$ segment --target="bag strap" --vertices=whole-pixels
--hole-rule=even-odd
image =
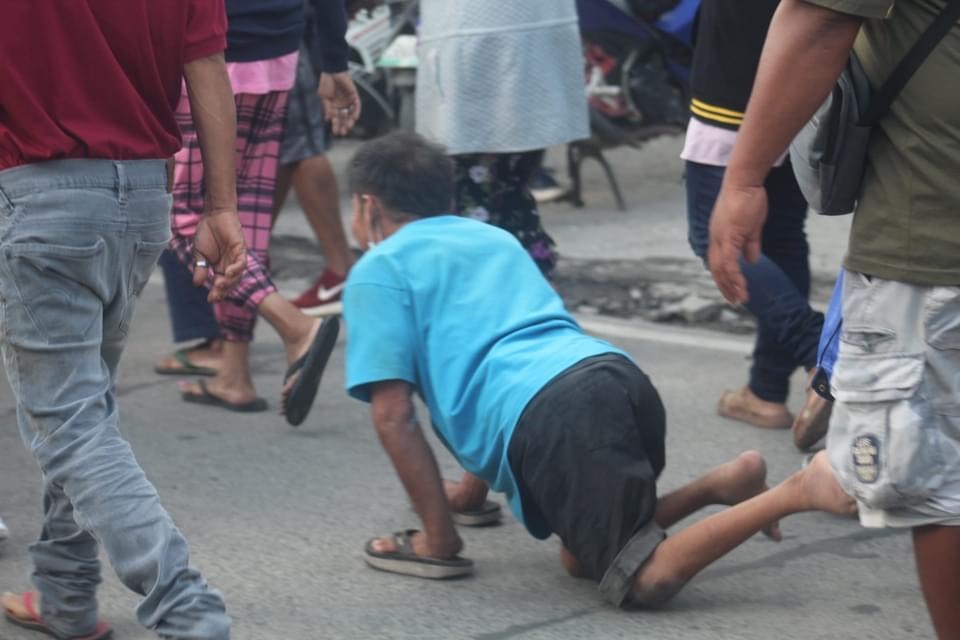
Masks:
[[[957,23],[960,18],[960,0],[947,0],[946,6],[895,68],[885,83],[874,95],[866,111],[859,121],[862,125],[873,126],[886,114],[893,102],[911,78],[936,47]]]

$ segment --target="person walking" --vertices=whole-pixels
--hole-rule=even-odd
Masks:
[[[831,463],[845,491],[856,497],[863,526],[911,529],[921,586],[939,639],[960,639],[960,412],[956,411],[960,388],[960,184],[960,92],[950,87],[960,71],[960,29],[957,0],[782,0],[769,32],[751,99],[729,164],[713,216],[709,260],[717,284],[730,302],[742,303],[752,295],[741,268],[742,257],[753,263],[759,257],[764,220],[770,211],[764,183],[772,165],[827,98],[854,51],[873,87],[879,87],[933,24],[944,23],[944,35],[893,101],[888,111],[872,131],[846,258],[842,294],[843,321],[838,357],[830,380],[835,403],[826,440]]]
[[[188,546],[120,433],[116,389],[117,370],[133,320],[137,300],[170,236],[170,183],[167,160],[181,145],[174,111],[184,78],[195,111],[205,172],[206,207],[197,222],[191,257],[199,280],[211,281],[210,299],[221,301],[240,279],[245,263],[244,238],[237,218],[234,159],[235,114],[223,58],[226,26],[223,0],[127,0],[121,3],[40,3],[17,0],[5,3],[0,29],[0,214],[0,347],[15,401],[20,432],[43,473],[44,523],[40,538],[31,548],[34,591],[1,597],[5,617],[12,623],[61,638],[106,639],[111,625],[99,619],[96,592],[101,572],[98,552],[101,545],[123,584],[144,598],[137,607],[138,622],[164,637],[224,640],[230,627],[223,599],[189,563]]]
[[[355,260],[347,239],[341,216],[337,179],[326,152],[329,147],[323,108],[319,95],[321,75],[316,71],[324,66],[323,41],[325,34],[319,27],[313,6],[308,3],[306,7],[306,29],[297,69],[297,78],[290,96],[280,153],[274,214],[275,221],[291,188],[295,191],[298,202],[319,243],[325,259],[325,267],[319,278],[306,290],[292,300],[294,305],[310,316],[322,316],[341,313],[341,296],[347,273]],[[355,101],[358,111],[354,116],[359,117],[360,99]]]
[[[416,132],[446,147],[456,166],[455,213],[493,224],[514,234],[545,274],[552,272],[557,258],[553,241],[544,229],[536,201],[528,188],[532,177],[540,169],[544,148],[590,137],[587,104],[583,86],[583,63],[575,0],[528,0],[524,2],[422,0],[416,107]]]
[[[809,433],[824,434],[830,406],[813,393],[795,421],[786,406],[790,377],[799,366],[810,372],[816,365],[818,339],[823,325],[823,314],[813,310],[808,301],[810,286],[809,248],[804,228],[808,207],[796,181],[788,159],[780,158],[766,180],[772,214],[763,228],[763,254],[757,262],[747,265],[744,272],[751,293],[747,308],[757,318],[757,331],[748,384],[736,391],[725,391],[718,404],[719,415],[763,428],[782,429],[793,427],[798,445],[809,446]],[[745,4],[730,0],[704,0],[701,6],[691,83],[691,115],[682,156],[685,161],[689,244],[706,265],[710,219],[750,93],[769,24],[780,0],[764,0]]]
[[[322,322],[308,317],[279,294],[269,275],[269,242],[271,234],[278,159],[288,97],[294,82],[304,18],[302,0],[228,0],[227,7],[229,28],[226,56],[238,114],[237,175],[240,219],[250,251],[243,280],[227,299],[213,306],[223,343],[221,365],[209,380],[179,383],[183,401],[241,412],[266,411],[268,403],[257,396],[249,366],[249,349],[258,315],[262,315],[283,339],[289,367],[285,375],[282,410],[290,424],[299,425],[310,411],[324,367],[337,338],[338,320],[332,317]],[[192,240],[204,206],[203,173],[197,134],[190,104],[181,100],[176,116],[184,135],[184,148],[177,156],[174,193],[173,238],[171,247],[183,265],[191,267]],[[346,71],[345,17],[342,2],[314,0],[319,22],[332,34],[326,41],[325,71],[332,72],[325,90],[331,103],[335,129],[355,121],[358,98]]]

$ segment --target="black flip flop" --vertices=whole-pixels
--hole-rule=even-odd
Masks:
[[[312,408],[322,376],[336,343],[339,332],[340,322],[338,316],[331,316],[323,320],[307,353],[288,368],[284,378],[284,384],[296,373],[301,372],[286,399],[284,412],[287,422],[294,427],[303,423]]]
[[[226,409],[238,413],[254,413],[266,411],[269,408],[267,403],[264,399],[260,398],[244,403],[232,403],[222,399],[210,393],[206,385],[205,381],[201,380],[197,383],[202,393],[198,394],[186,392],[182,392],[182,398],[184,402],[192,403]]]
[[[409,539],[418,530],[407,530],[393,533],[396,551],[388,552],[380,552],[373,549],[374,538],[368,541],[365,547],[365,560],[368,565],[378,570],[427,579],[446,579],[462,577],[472,574],[474,570],[474,561],[459,556],[446,560],[424,557],[415,554]]]
[[[502,518],[502,513],[500,505],[493,501],[487,500],[482,506],[477,509],[460,512],[452,511],[452,517],[455,523],[462,526],[473,527],[483,527],[498,524]]]

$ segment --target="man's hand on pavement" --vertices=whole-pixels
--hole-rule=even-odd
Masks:
[[[222,211],[206,213],[198,225],[194,241],[194,256],[196,263],[193,281],[195,286],[202,286],[207,282],[212,268],[213,280],[208,298],[210,302],[222,301],[238,283],[246,269],[246,248],[244,236],[236,211]]]
[[[732,186],[725,182],[716,202],[710,225],[709,265],[716,284],[727,301],[733,304],[741,304],[748,300],[747,285],[740,266],[740,258],[744,257],[750,262],[755,262],[760,258],[762,230],[768,213],[768,200],[764,186]]]
[[[361,101],[353,80],[348,72],[331,73],[322,73],[318,89],[318,93],[323,102],[326,119],[331,122],[334,135],[345,135],[354,126],[361,114]]]

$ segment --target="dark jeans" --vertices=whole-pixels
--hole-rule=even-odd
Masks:
[[[766,182],[769,201],[769,215],[763,230],[762,242],[763,254],[757,264],[741,263],[748,287],[749,301],[745,306],[756,317],[758,326],[748,387],[761,399],[782,404],[788,396],[790,375],[799,365],[809,370],[816,365],[818,344],[824,316],[810,307],[808,300],[810,289],[809,248],[804,229],[807,205],[798,187],[788,162],[771,172]],[[709,226],[713,208],[724,176],[725,168],[686,162],[686,179],[688,215],[688,239],[695,254],[706,261],[709,240]]]
[[[176,254],[169,250],[165,250],[158,261],[163,272],[169,313],[172,327],[174,342],[178,343],[199,340],[210,340],[220,337],[220,332],[213,309],[207,300],[208,290],[203,287],[195,287],[192,282],[192,275],[188,268],[177,258]]]

